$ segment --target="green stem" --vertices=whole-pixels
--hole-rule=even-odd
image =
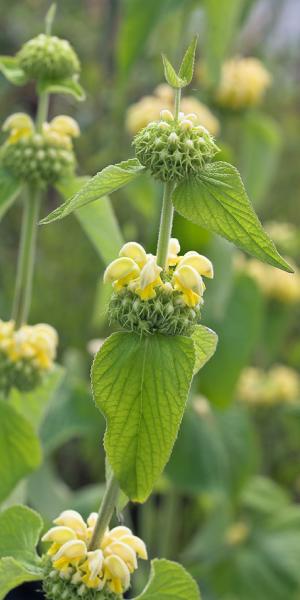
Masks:
[[[39,99],[37,112],[36,121],[36,131],[41,132],[43,124],[47,119],[49,104],[49,94],[46,92],[40,94]]]
[[[27,321],[31,300],[33,273],[35,256],[36,236],[40,202],[40,195],[38,190],[30,187],[28,196],[25,200],[24,204],[20,246],[16,280],[14,300],[12,314],[12,318],[15,322],[17,329]]]
[[[91,541],[89,546],[89,550],[94,550],[99,548],[103,537],[106,530],[111,520],[117,501],[120,488],[118,482],[114,476],[112,475],[107,484],[105,492],[99,511],[97,520]]]
[[[167,265],[168,249],[172,230],[174,210],[172,200],[172,195],[174,187],[174,182],[166,182],[164,186],[164,190],[163,201],[157,248],[157,265],[165,269]]]
[[[175,114],[175,120],[178,120],[180,110],[181,92],[181,88],[177,88],[175,92],[175,106],[174,110]]]

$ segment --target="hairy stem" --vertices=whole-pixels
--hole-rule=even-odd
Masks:
[[[89,550],[94,550],[99,548],[105,532],[111,520],[117,501],[120,488],[118,482],[113,474],[108,482],[102,502],[99,511],[97,520],[91,541],[89,546]]]
[[[12,314],[12,318],[15,322],[17,328],[27,321],[31,300],[33,273],[35,256],[36,236],[40,202],[40,195],[38,190],[30,187],[28,195],[24,203],[21,236],[14,298]]]
[[[172,200],[172,195],[174,187],[174,182],[166,182],[164,186],[164,191],[162,208],[157,249],[157,265],[165,269],[167,265],[168,249],[172,230],[174,210]]]
[[[179,87],[175,92],[175,105],[174,109],[175,115],[175,120],[178,120],[180,109],[181,94],[181,90]]]
[[[36,122],[36,128],[38,132],[42,132],[42,127],[47,118],[49,105],[49,94],[45,92],[40,94],[39,99],[37,111]]]

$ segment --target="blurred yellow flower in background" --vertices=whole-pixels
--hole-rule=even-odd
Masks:
[[[300,300],[300,272],[291,259],[287,259],[294,269],[294,273],[288,273],[261,262],[255,259],[246,259],[240,254],[236,259],[236,269],[245,273],[254,279],[265,296],[269,299],[288,304],[298,303]]]
[[[255,367],[250,367],[243,370],[239,382],[237,390],[237,396],[240,401],[251,406],[272,406],[278,404],[293,404],[299,402],[300,398],[300,377],[297,371],[289,367],[280,364],[272,366],[268,371]]]
[[[172,110],[174,107],[174,91],[166,84],[160,84],[154,91],[152,96],[145,96],[128,108],[126,119],[126,128],[130,134],[134,135],[149,124],[150,122],[159,120],[162,109]],[[181,102],[181,111],[184,113],[194,113],[197,118],[197,123],[203,126],[213,135],[218,135],[220,128],[219,122],[207,106],[194,97],[189,96],[183,98]]]
[[[235,57],[223,63],[221,74],[221,78],[216,93],[216,100],[219,105],[236,110],[250,107],[258,105],[262,100],[264,95],[272,80],[271,76],[260,60],[252,57],[247,58]]]

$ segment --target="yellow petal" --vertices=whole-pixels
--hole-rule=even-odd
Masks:
[[[95,525],[98,517],[98,513],[96,512],[92,512],[89,516],[87,520],[87,523],[90,528],[94,528]]]
[[[133,535],[126,535],[122,537],[119,540],[131,547],[141,559],[147,560],[148,556],[146,546],[144,542],[138,537]]]
[[[123,559],[126,564],[132,573],[137,567],[137,561],[135,551],[128,545],[119,539],[118,541],[115,541],[106,548],[105,553],[111,555],[116,555]]]
[[[194,251],[190,251],[185,254],[180,260],[178,264],[178,268],[184,265],[188,265],[193,267],[199,274],[209,278],[213,278],[214,274],[213,270],[213,266],[210,260],[206,256],[201,255]]]
[[[115,538],[119,539],[121,537],[125,535],[131,534],[131,530],[128,528],[124,526],[117,526],[110,530],[109,533],[110,536],[115,539]]]
[[[61,515],[53,521],[56,525],[62,525],[70,528],[74,530],[76,534],[80,536],[80,537],[85,536],[86,532],[86,525],[80,514],[76,511],[72,510],[66,510],[61,513]]]
[[[122,257],[115,260],[109,264],[104,273],[103,279],[104,283],[113,282],[123,279],[129,276],[133,278],[138,277],[140,270],[136,263],[130,258],[126,257]]]
[[[27,130],[30,132],[34,130],[34,125],[32,120],[28,114],[19,112],[21,113],[15,113],[9,116],[5,121],[2,127],[3,131],[8,131],[14,129],[18,129],[16,130],[22,129]]]
[[[100,549],[93,551],[89,551],[87,554],[87,561],[91,580],[92,579],[93,580],[101,574],[103,565],[103,555],[102,551]]]
[[[70,562],[75,559],[80,559],[85,558],[86,554],[87,554],[87,550],[86,546],[84,542],[80,540],[70,540],[61,547],[53,558],[55,562],[61,559],[66,559]]]
[[[188,265],[184,265],[178,267],[174,273],[174,277],[175,285],[176,289],[180,289],[182,291],[189,289],[196,293],[200,296],[202,296],[204,292],[204,285],[201,277],[194,267]]]
[[[70,528],[65,526],[58,526],[52,528],[42,537],[42,541],[45,542],[56,542],[60,544],[63,544],[68,541],[76,539],[76,534],[73,529]]]
[[[135,242],[127,242],[121,249],[119,255],[121,257],[126,257],[130,258],[136,262],[140,268],[145,264],[147,259],[147,255],[143,247],[139,244]]]
[[[162,270],[163,269],[156,264],[156,257],[150,257],[147,261],[140,273],[139,287],[143,290],[148,286],[158,281],[157,286],[160,282],[159,275]]]
[[[168,253],[168,263],[171,267],[172,266],[176,265],[179,259],[178,254],[180,251],[180,245],[178,239],[174,238],[171,238],[169,242]]]
[[[78,125],[76,121],[72,118],[66,115],[61,115],[54,118],[49,124],[51,129],[52,130],[60,134],[63,134],[72,137],[78,137],[80,134],[80,130]]]
[[[115,555],[112,555],[105,558],[104,563],[106,569],[111,576],[113,580],[116,579],[120,579],[124,591],[129,588],[130,582],[130,573],[128,568],[124,561],[119,557]]]

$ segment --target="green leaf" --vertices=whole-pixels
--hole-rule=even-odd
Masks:
[[[195,35],[185,54],[180,67],[178,75],[181,79],[185,81],[185,85],[189,85],[193,77],[194,69],[195,55],[198,38],[199,36]]]
[[[259,259],[283,270],[293,272],[291,268],[278,253],[273,242],[263,228],[249,200],[237,169],[228,163],[216,162],[206,166],[197,178],[186,180],[179,184],[174,193],[173,197],[175,209],[186,218],[201,226],[221,235],[245,251]]]
[[[231,45],[234,41],[235,32],[238,25],[245,0],[226,0],[226,2],[220,2],[220,0],[205,0],[206,18],[207,21],[205,31],[207,31],[207,39],[204,45],[206,58],[207,74],[213,84],[218,81],[221,65]]]
[[[169,336],[155,335],[141,338],[133,333],[120,332],[112,335],[106,341],[95,358],[92,370],[92,381],[94,398],[98,407],[106,417],[107,427],[104,444],[109,462],[125,494],[132,500],[143,502],[151,493],[153,486],[168,460],[178,432],[191,382],[195,358],[192,339],[180,336]]]
[[[12,558],[9,557],[0,559],[0,600],[3,600],[7,595],[9,591],[22,584],[22,583],[42,579],[42,575],[43,573],[41,569],[37,569],[33,571],[25,567],[20,563]]]
[[[6,212],[14,202],[21,190],[22,186],[18,180],[11,176],[4,170],[0,168],[0,221]]]
[[[257,513],[278,515],[281,509],[286,507],[290,504],[290,499],[285,489],[282,488],[276,483],[270,479],[260,476],[256,476],[251,479],[243,490],[241,495],[241,499],[243,506],[252,511]]]
[[[6,78],[9,82],[15,85],[20,86],[24,85],[28,80],[28,79],[23,70],[20,68],[19,63],[17,58],[9,56],[0,56],[0,71]]]
[[[42,530],[43,524],[42,520],[39,514],[26,506],[17,505],[11,507],[0,513],[0,558],[9,556],[30,566],[34,567],[40,564],[40,559],[36,552],[36,548]]]
[[[19,480],[36,468],[37,468],[41,460],[41,451],[39,441],[31,425],[23,416],[19,414],[10,406],[6,402],[0,401],[0,454],[1,458],[0,465],[0,501],[2,501],[12,490]]]
[[[172,65],[164,54],[162,54],[162,58],[163,62],[165,79],[170,86],[174,88],[179,89],[185,86],[186,84],[185,80],[179,77],[176,72]]]
[[[138,177],[145,169],[137,159],[129,159],[118,164],[108,166],[89,180],[74,196],[51,213],[46,218],[42,219],[41,224],[46,224],[65,217],[80,208],[103,197],[107,194],[112,192],[126,185]]]
[[[215,352],[217,345],[218,341],[218,337],[216,333],[212,330],[206,327],[201,325],[197,325],[191,337],[194,343],[195,354],[195,358],[194,375],[208,362],[208,360],[212,357]]]
[[[77,101],[84,101],[86,97],[85,92],[75,75],[73,78],[57,80],[43,80],[38,83],[38,93],[45,93],[64,94],[73,96]]]
[[[13,506],[0,513],[0,600],[5,597],[8,592],[15,587],[26,581],[38,580],[42,578],[43,570],[40,565],[41,561],[36,552],[36,548],[43,525],[42,519],[36,512],[25,506]]]
[[[227,307],[226,316],[221,323],[215,324],[219,337],[219,343],[213,361],[207,364],[201,375],[199,383],[201,391],[213,404],[224,407],[232,402],[236,385],[242,369],[248,364],[259,338],[262,323],[263,307],[263,298],[254,281],[244,275],[236,278]]]
[[[200,592],[196,582],[191,576],[180,564],[163,559],[156,559],[151,562],[151,571],[149,580],[144,590],[135,600],[201,600]]]
[[[93,245],[95,249],[106,265],[116,258],[124,241],[109,198],[103,197],[101,203],[87,205],[75,211],[75,215],[79,221],[83,229]],[[80,177],[61,181],[56,187],[62,194],[66,198],[70,197],[82,188],[82,180],[84,179],[86,184],[87,178]]]
[[[38,428],[44,416],[46,410],[63,379],[64,373],[64,369],[56,364],[55,366],[44,378],[41,384],[31,392],[21,392],[15,388],[12,389],[9,395],[8,402],[13,407],[29,421],[34,428]]]

